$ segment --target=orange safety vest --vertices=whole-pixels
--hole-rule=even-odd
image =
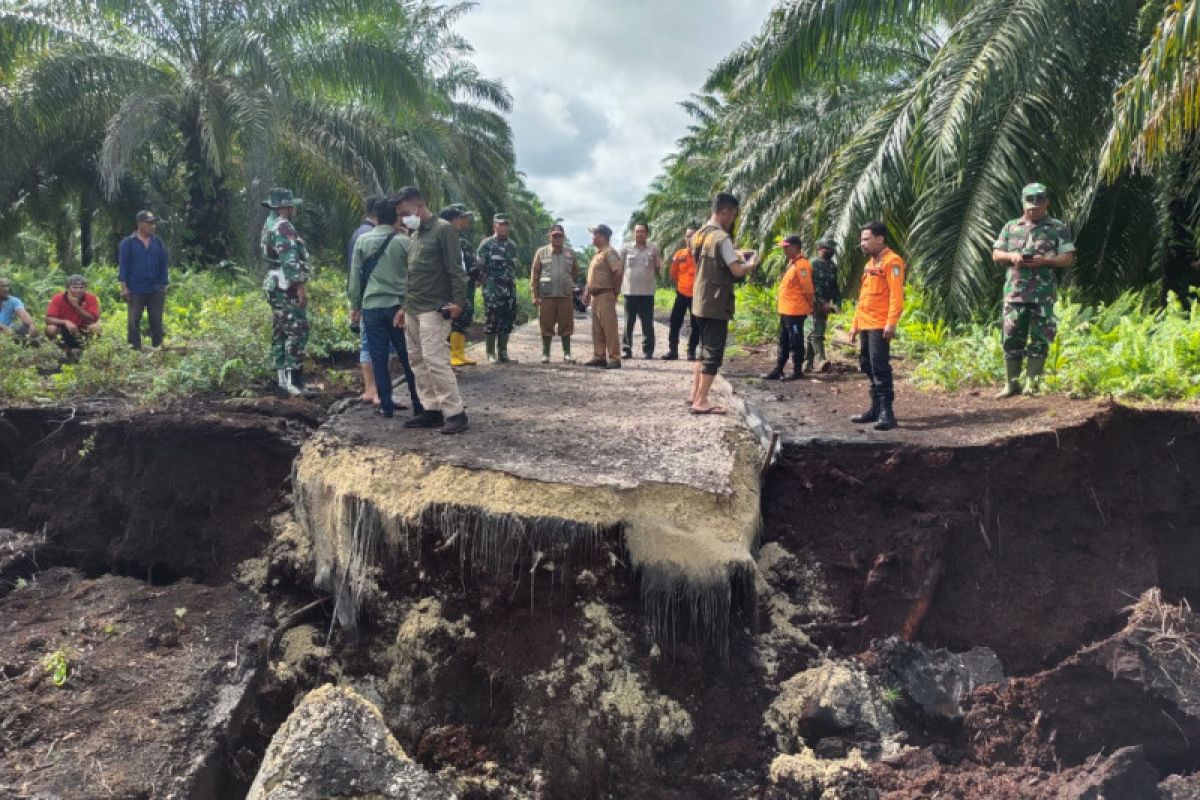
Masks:
[[[889,248],[885,248],[878,257],[868,260],[862,274],[860,292],[853,325],[859,330],[878,330],[897,324],[903,312],[906,265],[902,258]]]
[[[673,256],[669,274],[671,279],[675,283],[678,293],[689,298],[693,296],[696,271],[696,263],[690,251],[685,247],[677,251]]]
[[[777,302],[778,314],[790,316],[807,316],[812,313],[815,292],[813,281],[811,264],[802,254],[792,260],[779,285]]]

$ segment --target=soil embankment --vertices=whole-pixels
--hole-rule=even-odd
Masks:
[[[915,427],[896,437],[861,432],[840,420],[856,409],[848,377],[741,391],[757,405],[763,391],[786,396],[758,406],[785,444],[761,488],[761,537],[758,541],[758,465],[729,443],[749,434],[731,419],[709,457],[688,456],[700,424],[658,393],[685,381],[686,366],[637,361],[617,375],[556,364],[477,368],[463,375],[474,430],[451,457],[437,433],[405,435],[359,408],[344,411],[315,436],[309,422],[323,414],[303,402],[195,408],[186,414],[6,410],[0,418],[0,530],[0,575],[0,793],[12,796],[238,798],[248,790],[272,736],[326,718],[367,730],[381,719],[401,750],[463,798],[983,798],[1184,797],[1200,756],[1200,625],[1184,603],[1198,599],[1200,422],[1194,413],[1073,404],[1060,415],[1049,400],[1023,400],[1013,434],[975,398],[940,397],[924,415],[950,421],[927,436]],[[723,563],[746,564],[753,590],[718,569],[723,594],[685,591],[692,575],[686,559],[722,555]],[[271,769],[304,786],[302,750],[277,740]],[[595,434],[596,399],[613,394],[617,422]],[[379,774],[424,780],[404,758],[379,762]],[[684,562],[661,574],[645,567],[631,535],[662,563]],[[524,330],[513,349],[536,360],[537,339]],[[731,524],[706,536],[694,512]],[[828,418],[817,435],[797,423],[815,414]],[[68,663],[64,686],[55,686],[54,654]],[[303,718],[281,729],[290,710],[307,696]],[[618,402],[631,386],[643,395],[629,410]],[[573,401],[548,403],[558,382]],[[321,705],[336,694],[352,715]]]

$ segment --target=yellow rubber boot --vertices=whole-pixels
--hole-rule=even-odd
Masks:
[[[452,332],[450,336],[450,342],[451,366],[456,367],[475,365],[475,361],[468,359],[465,353],[466,343],[465,334],[458,332]]]

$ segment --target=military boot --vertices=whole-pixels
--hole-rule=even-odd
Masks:
[[[880,419],[881,407],[881,398],[875,388],[871,386],[871,405],[869,410],[851,418],[852,423],[860,424],[875,423]]]
[[[517,363],[516,359],[511,359],[508,354],[508,350],[509,334],[499,334],[497,342],[497,360],[501,363]]]
[[[285,369],[277,369],[277,383],[279,393],[285,396],[290,396],[294,397],[302,395],[302,391],[293,384],[290,370]]]
[[[496,336],[493,334],[487,334],[485,337],[486,358],[488,363],[496,363],[497,359],[496,352]]]
[[[292,384],[298,389],[303,396],[310,397],[317,395],[316,390],[307,386],[305,377],[302,367],[291,371]]]
[[[814,364],[816,352],[813,342],[808,342],[805,351],[805,363],[804,370],[811,373],[814,369]]]
[[[878,431],[886,431],[894,429],[897,425],[897,421],[894,414],[893,405],[893,400],[894,396],[890,393],[882,398],[881,407],[878,421],[874,424],[873,428]]]
[[[563,357],[563,362],[567,364],[572,364],[576,363],[571,351],[571,341],[569,336],[561,336],[561,342]]]
[[[1019,395],[1023,392],[1020,381],[1020,377],[1022,366],[1022,358],[1006,358],[1005,362],[1007,378],[1006,387],[1001,391],[995,395],[996,399],[1005,399]],[[1032,358],[1029,365],[1032,371]]]
[[[1027,367],[1027,381],[1026,390],[1028,394],[1035,396],[1041,394],[1041,381],[1044,371],[1046,356],[1039,356],[1037,357],[1029,357]]]
[[[826,354],[825,341],[822,339],[815,344],[817,366],[817,370],[822,373],[828,373],[831,369],[831,364]]]

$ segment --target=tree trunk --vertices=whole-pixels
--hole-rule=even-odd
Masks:
[[[85,269],[93,263],[93,218],[96,208],[92,189],[86,186],[80,191],[79,212],[79,238],[80,260],[81,267]]]
[[[184,122],[184,152],[187,165],[189,203],[187,208],[185,225],[182,235],[182,261],[208,265],[214,265],[230,257],[232,237],[230,208],[232,197],[225,180],[207,161],[201,144],[199,119],[197,111]]]

